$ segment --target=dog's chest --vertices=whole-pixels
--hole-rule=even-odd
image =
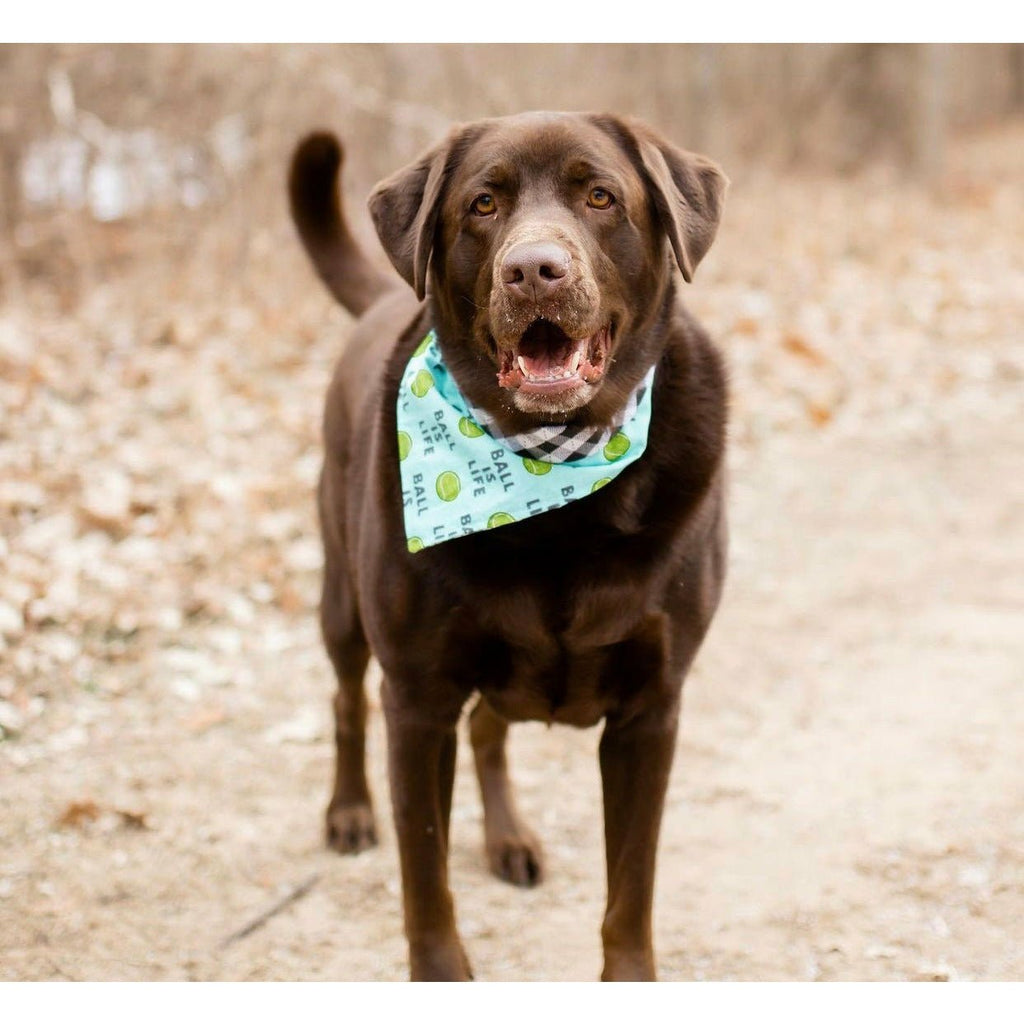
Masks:
[[[665,684],[669,637],[668,620],[661,612],[646,610],[644,601],[638,601],[635,583],[606,581],[601,587],[592,583],[575,589],[545,588],[515,590],[473,615],[463,618],[452,645],[480,689],[499,713],[510,720],[538,720],[584,727],[593,725],[606,715],[657,693]]]

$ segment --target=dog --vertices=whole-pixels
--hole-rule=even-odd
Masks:
[[[317,497],[325,553],[320,626],[336,675],[336,778],[326,817],[328,844],[342,853],[357,853],[378,841],[364,765],[366,706],[362,680],[372,651],[382,668],[390,786],[401,867],[405,928],[412,980],[470,980],[471,965],[458,934],[447,866],[457,722],[474,693],[469,730],[484,810],[485,847],[491,871],[514,885],[533,886],[544,873],[540,842],[517,810],[504,755],[509,722],[532,720],[586,727],[605,721],[599,747],[609,888],[602,926],[603,980],[655,980],[652,903],[657,841],[676,740],[682,684],[721,597],[727,551],[724,470],[728,388],[722,358],[679,299],[679,274],[689,284],[719,225],[728,180],[714,161],[676,147],[639,121],[606,115],[536,112],[455,126],[444,140],[373,189],[368,207],[384,250],[401,280],[366,257],[349,228],[337,189],[343,148],[331,133],[310,134],[295,149],[288,178],[292,216],[315,269],[337,300],[359,318],[329,387],[324,418],[325,459]],[[451,456],[454,468],[434,473]]]

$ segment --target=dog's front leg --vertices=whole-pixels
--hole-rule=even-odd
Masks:
[[[383,702],[387,726],[391,793],[401,864],[405,929],[410,951],[411,980],[471,980],[471,970],[456,929],[454,906],[448,883],[448,828],[454,775],[458,708],[452,717],[439,718],[413,710],[397,700],[391,687],[384,683]]]
[[[678,699],[623,722],[608,718],[599,749],[604,803],[608,887],[607,907],[602,927],[604,962],[602,980],[656,980],[652,933],[652,908],[656,854],[662,812],[674,753],[678,722]]]

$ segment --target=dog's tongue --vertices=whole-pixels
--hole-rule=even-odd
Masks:
[[[521,339],[516,352],[516,366],[526,378],[555,379],[571,375],[577,370],[586,341],[575,341],[567,336],[558,326],[539,318],[527,330]]]
[[[573,357],[583,349],[585,342],[574,342],[565,337],[564,342],[549,346],[520,344],[517,362],[526,377],[552,378],[559,377],[575,371],[579,364],[579,359]]]
[[[588,339],[573,340],[556,325],[539,318],[524,333],[515,351],[506,353],[498,375],[499,385],[506,388],[550,392],[567,388],[581,382],[594,383],[603,375],[604,346],[607,342],[607,328]]]

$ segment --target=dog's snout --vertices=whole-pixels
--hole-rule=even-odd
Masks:
[[[501,263],[501,275],[504,286],[518,296],[534,302],[549,296],[557,290],[567,278],[571,263],[570,253],[561,245],[553,242],[525,242],[513,246],[506,254]]]

